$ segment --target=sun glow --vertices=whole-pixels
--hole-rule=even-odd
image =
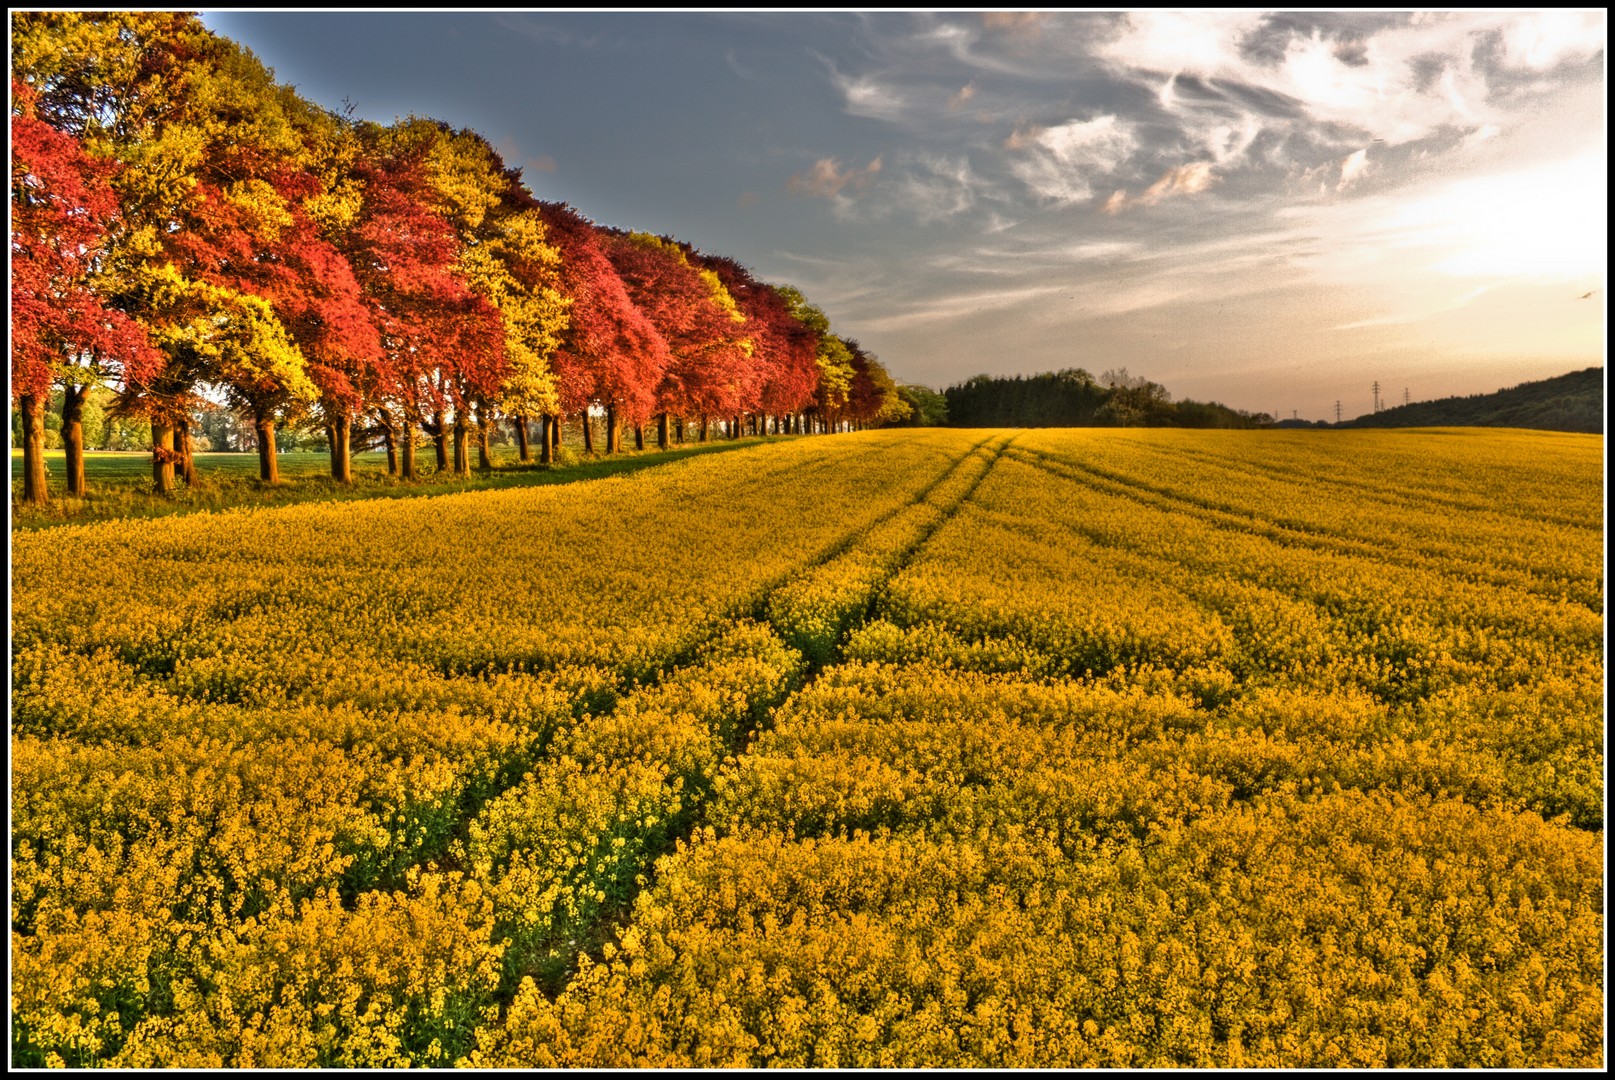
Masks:
[[[1384,219],[1380,232],[1391,235],[1396,246],[1440,247],[1450,252],[1428,266],[1435,271],[1463,277],[1525,277],[1567,279],[1603,273],[1606,260],[1606,163],[1601,152],[1516,172],[1454,181],[1432,194],[1405,203]]]

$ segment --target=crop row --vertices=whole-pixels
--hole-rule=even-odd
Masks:
[[[24,1059],[70,1064],[389,1065],[454,1061],[520,977],[557,984],[643,884],[651,861],[691,826],[721,762],[800,675],[803,658],[742,613],[763,604],[753,591],[820,573],[803,538],[773,539],[774,520],[754,517],[702,545],[677,537],[710,528],[721,488],[747,472],[691,476],[676,468],[631,490],[674,542],[665,592],[706,583],[707,599],[647,609],[643,542],[630,537],[611,565],[610,598],[662,648],[624,665],[620,652],[579,654],[587,662],[449,664],[363,642],[330,609],[261,602],[172,638],[131,627],[140,597],[98,597],[95,623],[35,631],[14,649],[14,1022]],[[854,550],[878,559],[909,499],[958,492],[957,475],[982,469],[967,441],[939,437],[889,457],[890,476],[874,498],[874,485],[842,485],[839,498],[801,486],[773,503],[790,512],[792,497],[875,526],[838,537],[827,520],[802,530],[842,561]],[[261,595],[283,598],[304,571],[338,574],[350,599],[373,552],[327,563],[314,543],[297,562],[286,547],[266,554]],[[216,596],[250,579],[250,545],[229,560],[196,564],[197,593]],[[421,609],[459,597],[448,581],[387,616],[426,640],[435,621]],[[283,544],[330,527],[320,508],[283,512]],[[574,491],[554,493],[549,511],[602,508]],[[852,447],[847,463],[866,470],[868,448]],[[162,665],[138,635],[175,659]],[[109,556],[117,546],[84,530]],[[224,542],[204,528],[196,544]]]
[[[463,1064],[483,1066],[1586,1066],[1602,1063],[1602,622],[1588,604],[1518,581],[1477,579],[1427,520],[1419,550],[1402,560],[1381,516],[1290,517],[1230,482],[1238,474],[1304,477],[1312,444],[1276,444],[1260,459],[1208,468],[1205,488],[1156,470],[1154,450],[1107,432],[854,438],[804,456],[787,443],[741,469],[714,458],[585,488],[456,498],[426,535],[404,506],[359,521],[353,548],[328,558],[332,507],[172,523],[172,532],[58,530],[69,565],[116,576],[155,535],[209,555],[144,593],[75,596],[19,574],[33,606],[13,648],[13,1057],[22,1063],[225,1066]],[[510,569],[498,604],[428,570],[455,550],[468,521],[505,528],[490,550]],[[1566,485],[1556,521],[1493,537],[1505,578],[1587,513]],[[1503,466],[1482,453],[1468,474],[1459,455],[1419,480],[1459,501]],[[1575,580],[1601,597],[1602,573],[1553,552],[1540,580]],[[21,544],[28,572],[68,564]],[[490,590],[498,574],[480,565],[463,580]],[[1332,461],[1325,486],[1363,478]],[[575,579],[552,567],[600,557]],[[414,588],[371,583],[378,566]]]
[[[484,1029],[466,1063],[487,1066],[1074,1066],[1325,1067],[1584,1066],[1602,1063],[1602,625],[1583,603],[1475,579],[1432,549],[1407,567],[1373,515],[1340,519],[1339,544],[1298,543],[1259,509],[1244,522],[1157,505],[1030,460],[1021,447],[1076,460],[1111,433],[1023,434],[906,564],[890,563],[868,619],[850,621],[835,657],[717,777],[703,827],[664,860],[602,963],[585,964],[558,996],[524,983],[500,1024]],[[1543,535],[1524,513],[1513,536],[1498,535],[1500,565],[1527,565]],[[1477,477],[1446,477],[1455,498]]]

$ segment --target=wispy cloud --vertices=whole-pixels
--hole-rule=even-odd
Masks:
[[[1094,196],[1093,181],[1113,171],[1136,147],[1137,143],[1130,126],[1112,114],[1085,121],[1072,121],[1044,129],[1029,140],[1030,159],[1014,163],[1013,172],[1040,198],[1065,203],[1086,201]]]
[[[1569,60],[1584,60],[1604,49],[1605,19],[1600,12],[1466,12],[1432,16],[1357,15],[1323,26],[1321,17],[1206,10],[1143,12],[1128,15],[1122,32],[1098,52],[1122,76],[1157,87],[1162,107],[1186,117],[1204,109],[1207,103],[1177,94],[1173,80],[1187,75],[1225,87],[1239,86],[1297,103],[1310,121],[1355,130],[1393,146],[1421,139],[1447,125],[1471,131],[1499,121],[1492,78],[1486,67],[1500,38],[1502,66],[1539,71]]]
[[[881,159],[878,155],[864,167],[842,169],[836,158],[820,158],[812,167],[789,178],[785,189],[792,194],[832,199],[840,196],[845,188],[855,193],[863,190],[881,169]]]
[[[1016,125],[1011,135],[1004,140],[1003,147],[1010,150],[1018,150],[1033,144],[1045,129],[1040,125],[1025,122],[1021,122]]]
[[[852,115],[890,122],[897,122],[909,116],[913,110],[906,92],[894,84],[884,82],[874,74],[854,75],[845,74],[828,58],[820,56],[820,60],[827,65],[832,83],[843,97],[845,111]]]
[[[925,223],[964,212],[975,205],[980,182],[971,169],[968,159],[962,156],[951,158],[922,157],[917,163],[919,168],[909,170],[904,176],[895,196],[906,211],[912,213],[920,222]]]
[[[1169,169],[1152,185],[1137,197],[1128,197],[1124,189],[1116,191],[1105,204],[1103,208],[1107,214],[1115,214],[1130,208],[1152,206],[1170,197],[1196,194],[1207,190],[1216,179],[1210,162],[1193,162]]]
[[[1335,190],[1340,193],[1368,172],[1370,166],[1368,160],[1368,147],[1356,151],[1350,155],[1341,163],[1339,180]]]
[[[1597,10],[1545,11],[1524,15],[1510,25],[1504,35],[1506,57],[1513,66],[1544,72],[1566,58],[1583,59],[1594,56],[1606,47],[1607,15]]]
[[[1456,310],[1495,288],[1497,283],[1489,283],[1458,295],[1444,302],[1403,309],[1393,313],[1357,320],[1334,327],[1335,331],[1343,331],[1410,324],[1427,320]]]
[[[989,291],[981,291],[951,295],[910,304],[906,310],[860,321],[860,327],[870,331],[881,332],[963,319],[987,311],[996,311],[1011,308],[1060,293],[1071,293],[1069,286],[1045,284]],[[887,303],[885,307],[898,306]]]
[[[1048,14],[1041,12],[1022,12],[993,11],[982,13],[982,25],[990,30],[1032,35],[1040,34]]]
[[[605,41],[600,35],[581,35],[548,22],[541,21],[533,16],[517,12],[506,12],[493,15],[494,23],[502,28],[519,34],[541,44],[573,48],[594,49]]]

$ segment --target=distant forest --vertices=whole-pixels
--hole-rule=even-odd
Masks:
[[[1252,413],[1218,404],[1185,400],[1174,402],[1165,388],[1142,377],[1129,375],[1125,368],[1107,371],[1097,379],[1084,369],[1076,368],[1028,376],[977,376],[944,390],[945,416],[934,422],[963,427],[1024,427],[1137,426],[1201,428],[1250,428],[1271,425],[1274,419],[1266,413]],[[926,409],[914,408],[916,420]]]
[[[1603,433],[1603,367],[1592,367],[1557,377],[1522,384],[1492,393],[1412,403],[1361,416],[1343,426],[1360,427],[1497,426],[1571,432]]]
[[[1176,401],[1162,386],[1121,369],[1108,370],[1096,378],[1080,367],[1022,377],[979,375],[937,393],[921,386],[901,385],[898,394],[911,408],[908,424],[968,427],[1091,427],[1135,426],[1196,428],[1501,426],[1542,430],[1603,433],[1603,367],[1593,367],[1554,378],[1525,383],[1493,393],[1413,403],[1368,414],[1340,424],[1286,420],[1277,424],[1271,415],[1234,409],[1216,402]]]

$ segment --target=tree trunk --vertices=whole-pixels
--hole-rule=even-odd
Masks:
[[[430,432],[433,436],[436,459],[436,469],[439,474],[447,472],[449,468],[448,441],[449,429],[443,413],[440,409],[434,415],[434,425]]]
[[[327,426],[330,442],[330,461],[332,478],[337,483],[347,485],[352,483],[351,452],[351,417],[345,412],[334,414]]]
[[[619,428],[614,404],[608,404],[605,410],[606,432],[606,454],[615,454],[621,451]]]
[[[73,497],[82,497],[86,494],[82,418],[82,408],[87,391],[86,387],[69,385],[64,388],[64,398],[62,410],[62,439],[66,454],[67,494]]]
[[[669,440],[669,419],[667,414],[663,412],[657,416],[657,445],[659,450],[667,451]]]
[[[174,424],[175,449],[177,458],[176,465],[177,478],[188,487],[195,487],[196,475],[188,420],[182,417]]]
[[[635,424],[634,429],[635,450],[639,451],[643,451],[645,447],[644,432],[644,428],[642,424]]]
[[[704,443],[708,440],[708,419],[704,413],[699,418],[699,442]]]
[[[456,409],[453,425],[453,474],[460,477],[469,477],[469,446],[468,441],[469,427],[468,420],[461,409]]]
[[[399,447],[401,454],[400,473],[401,479],[408,481],[414,481],[418,479],[418,472],[416,467],[414,431],[411,425],[401,435],[399,442]]]
[[[152,426],[153,468],[154,490],[157,494],[168,495],[174,490],[174,445],[173,428],[167,424],[153,419]]]
[[[581,417],[583,432],[583,443],[585,452],[592,454],[594,449],[593,444],[593,437],[592,424],[589,412],[586,407],[583,411]]]
[[[738,415],[733,418],[731,431],[733,439],[738,439],[742,437],[741,417]]]
[[[558,452],[562,448],[563,438],[563,428],[564,416],[560,411],[552,415],[551,430],[551,443],[554,450]]]
[[[397,476],[399,472],[396,437],[390,414],[383,411],[380,415],[380,422],[387,458],[387,472],[389,476]]]
[[[519,461],[523,464],[531,463],[531,456],[529,442],[528,421],[525,415],[513,417],[514,426],[519,448]]]
[[[676,432],[677,442],[680,446],[684,445],[685,439],[685,420],[681,417],[676,420]]]
[[[490,443],[492,419],[485,406],[478,409],[477,420],[477,440],[479,459],[479,469],[486,470],[492,470],[493,466],[490,449]]]
[[[557,426],[553,418],[546,414],[540,417],[540,462],[547,465],[553,462],[553,439]]]
[[[260,466],[260,478],[262,482],[273,485],[279,482],[274,423],[272,414],[265,410],[258,410],[254,415]]]
[[[48,503],[47,473],[44,454],[45,446],[44,412],[49,397],[33,394],[24,394],[19,396],[19,409],[22,419],[24,459],[22,503],[39,507]]]

